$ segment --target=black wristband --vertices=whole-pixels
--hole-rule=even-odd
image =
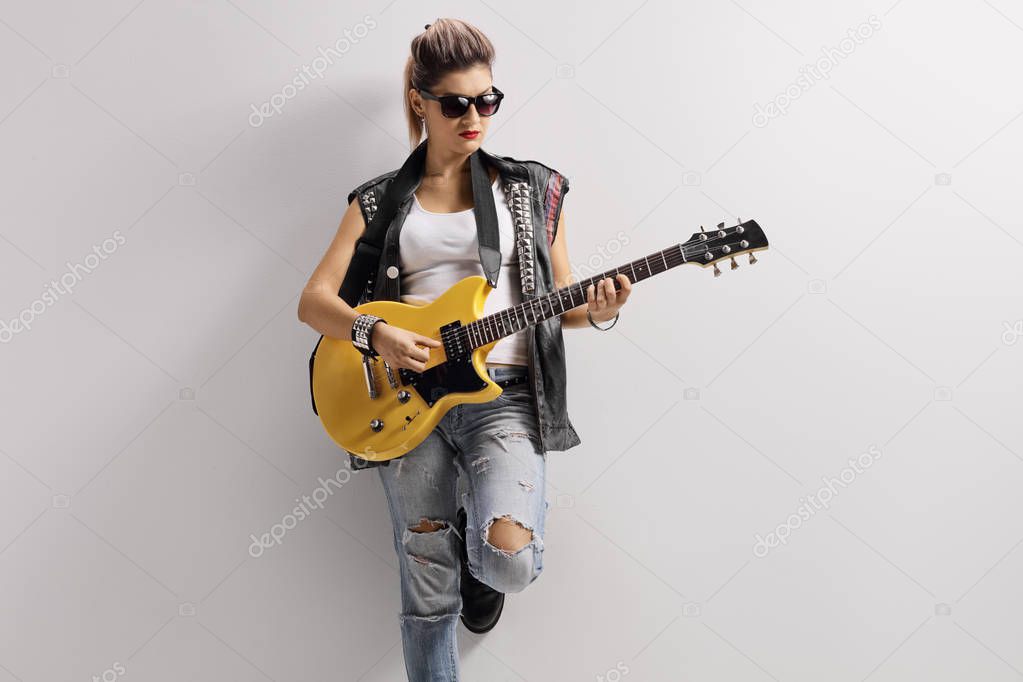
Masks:
[[[596,329],[603,331],[607,331],[611,329],[617,323],[620,313],[616,313],[611,325],[603,328],[598,326],[593,319],[589,310],[587,310],[587,315],[590,325]]]
[[[353,345],[363,354],[371,357],[375,357],[379,355],[372,346],[372,332],[376,323],[381,322],[387,322],[382,318],[368,314],[360,314],[355,320],[352,327],[351,338]]]

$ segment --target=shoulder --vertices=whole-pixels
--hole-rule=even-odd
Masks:
[[[556,236],[565,196],[569,189],[569,182],[567,176],[552,166],[536,160],[522,160],[507,156],[498,157],[508,163],[519,165],[527,170],[531,185],[535,188],[535,200],[539,202],[543,223],[543,228],[546,234],[548,247],[552,244]]]
[[[526,169],[532,185],[545,210],[545,215],[549,223],[557,220],[564,197],[569,189],[569,181],[567,175],[546,163],[530,159],[517,159],[510,156],[494,155],[508,163],[515,164]]]
[[[378,197],[383,191],[387,183],[397,175],[399,169],[395,169],[374,177],[360,184],[351,191],[348,195],[348,201],[349,205],[357,196],[361,196],[369,194],[376,194]]]
[[[557,176],[562,178],[566,177],[552,166],[536,160],[528,159],[518,159],[510,156],[498,155],[494,155],[508,163],[517,164],[527,169],[531,176],[545,182],[551,177]]]

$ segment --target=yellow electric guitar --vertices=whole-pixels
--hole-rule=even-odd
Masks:
[[[441,347],[430,349],[430,356],[423,373],[401,368],[396,371],[380,358],[364,357],[348,339],[322,338],[311,359],[311,387],[317,414],[330,437],[344,450],[373,462],[401,457],[424,441],[450,408],[458,404],[490,402],[504,392],[486,373],[486,357],[499,340],[586,303],[587,286],[623,272],[633,284],[687,262],[714,269],[715,276],[719,275],[718,261],[730,259],[732,270],[738,267],[734,257],[747,253],[751,264],[756,262],[755,252],[769,248],[766,237],[757,222],[751,220],[729,227],[719,224],[715,230],[697,232],[688,240],[619,267],[484,317],[484,302],[492,289],[483,276],[466,277],[427,305],[418,306],[391,301],[368,301],[354,310],[382,317],[389,323],[443,342]]]

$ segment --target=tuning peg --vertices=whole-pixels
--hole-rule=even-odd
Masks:
[[[700,227],[700,231],[703,232],[705,231],[704,226],[701,225]]]
[[[753,252],[749,252],[749,264],[754,264],[758,262],[758,261]]]
[[[717,277],[721,275],[721,272],[716,262],[715,264],[714,262],[713,267],[714,276]]]
[[[737,262],[735,261],[735,257],[731,257],[731,268],[729,269],[733,270],[737,269],[739,266]]]
[[[725,225],[725,223],[724,222],[720,222],[717,226],[717,227],[719,230],[724,229]]]

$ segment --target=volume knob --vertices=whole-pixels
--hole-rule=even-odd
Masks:
[[[410,398],[410,393],[406,390],[400,390],[397,395],[399,402],[403,404],[408,402]]]
[[[370,427],[374,432],[378,432],[383,429],[384,423],[381,419],[375,418],[370,423]]]

